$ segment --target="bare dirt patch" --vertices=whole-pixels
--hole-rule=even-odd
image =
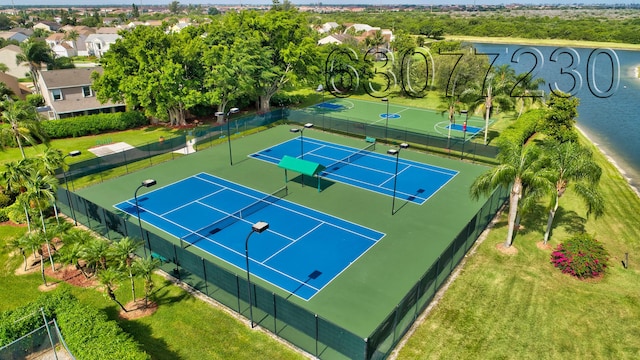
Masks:
[[[158,304],[152,301],[148,301],[146,308],[144,299],[137,299],[139,300],[129,302],[123,306],[129,311],[126,312],[120,309],[119,316],[122,319],[131,320],[140,318],[152,315],[156,312],[158,308]]]
[[[4,226],[19,227],[25,227],[28,225],[24,224],[19,224],[9,220],[10,221],[0,222],[0,226]]]
[[[545,244],[544,243],[543,241],[539,241],[541,242],[537,242],[536,245],[540,250],[551,250],[552,248],[552,247],[549,243]]]
[[[503,254],[508,255],[516,255],[518,252],[517,247],[516,249],[513,245],[507,248],[508,247],[505,247],[503,242],[496,244],[496,249]]]

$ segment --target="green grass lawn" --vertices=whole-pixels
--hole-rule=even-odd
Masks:
[[[67,154],[71,151],[76,150],[80,150],[82,154],[76,157],[66,159],[67,163],[72,163],[96,157],[88,149],[107,142],[125,142],[133,146],[139,146],[150,142],[157,141],[162,136],[166,138],[173,136],[177,136],[183,130],[172,129],[168,127],[160,126],[150,126],[143,128],[130,130],[126,131],[114,132],[97,135],[63,139],[55,139],[50,142],[51,147],[61,150],[63,154]],[[0,164],[21,159],[20,149],[16,148],[5,148],[0,154]],[[33,157],[43,153],[45,146],[43,145],[25,147],[25,155],[28,157]]]
[[[506,235],[506,217],[502,216],[496,227],[478,247],[444,296],[399,352],[397,359],[558,359],[563,358],[584,359],[636,359],[640,351],[640,294],[637,286],[640,281],[640,263],[634,262],[640,252],[640,241],[637,230],[640,219],[640,200],[615,168],[597,151],[596,157],[604,171],[600,188],[607,201],[606,214],[598,219],[586,218],[583,206],[573,194],[569,193],[561,200],[561,210],[550,242],[554,247],[574,231],[583,229],[597,237],[609,252],[609,267],[604,278],[598,281],[579,281],[554,269],[550,263],[550,250],[541,250],[535,244],[543,239],[545,216],[542,206],[535,215],[524,221],[525,228],[516,238],[514,245],[518,250],[517,256],[505,255],[496,250],[496,244],[503,242]],[[620,262],[628,251],[631,265],[626,270]]]

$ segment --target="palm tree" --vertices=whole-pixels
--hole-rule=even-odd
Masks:
[[[482,195],[490,194],[497,186],[511,186],[509,198],[508,231],[504,246],[508,249],[512,244],[514,231],[518,209],[519,202],[523,195],[524,187],[526,186],[532,189],[549,189],[552,185],[540,170],[539,164],[540,154],[540,149],[533,144],[525,145],[506,141],[502,144],[498,159],[501,164],[484,173],[475,180],[471,186],[470,191],[472,198],[477,199]]]
[[[24,63],[28,63],[30,70],[30,74],[35,88],[38,93],[40,93],[38,82],[38,74],[42,66],[42,63],[47,64],[53,63],[54,57],[53,51],[51,49],[44,40],[40,40],[33,37],[21,43],[22,54],[18,54],[16,57],[16,64],[20,65]]]
[[[99,271],[97,275],[99,281],[105,286],[108,297],[112,300],[118,304],[123,311],[128,312],[128,311],[123,305],[116,297],[114,292],[114,288],[122,278],[122,274],[117,269],[113,268],[107,268]]]
[[[42,170],[46,171],[47,174],[55,175],[56,170],[66,165],[63,159],[64,156],[61,150],[57,149],[47,146],[44,152],[38,158],[39,162],[42,166]]]
[[[147,307],[148,305],[148,299],[150,294],[153,289],[153,284],[152,275],[154,271],[160,264],[159,260],[151,257],[147,257],[143,258],[136,258],[132,265],[134,273],[140,276],[144,279],[145,297],[144,302],[144,306]]]
[[[519,82],[514,90],[518,89],[521,93],[517,97],[517,98],[521,105],[518,114],[518,118],[521,116],[525,108],[533,105],[537,101],[543,101],[544,97],[544,92],[540,91],[540,95],[536,94],[540,85],[544,84],[545,80],[542,78],[535,78],[535,80],[529,72],[523,76],[519,76]]]
[[[72,30],[65,33],[64,40],[70,41],[72,43],[72,47],[77,50],[77,46],[76,42],[79,37],[79,33],[75,30]]]
[[[10,193],[20,193],[26,190],[25,184],[32,173],[32,160],[24,157],[22,160],[5,163],[3,170],[0,174],[0,178],[6,189]]]
[[[55,201],[55,193],[58,183],[57,179],[51,175],[42,175],[41,171],[37,171],[30,179],[29,177],[25,193],[31,207],[37,209],[39,212],[41,220],[43,233],[46,243],[53,272],[55,270],[55,266],[53,260],[52,253],[44,217],[44,210],[49,208]]]
[[[561,143],[550,139],[545,144],[545,166],[551,173],[550,180],[554,182],[555,186],[552,196],[547,225],[544,237],[544,245],[548,242],[553,223],[561,198],[570,185],[576,194],[582,199],[587,207],[587,215],[592,213],[597,217],[604,213],[604,200],[597,188],[603,170],[594,160],[590,150],[576,142],[569,141]]]
[[[11,126],[7,127],[2,127],[0,135],[0,140],[6,136],[10,136],[14,138],[21,152],[23,160],[26,158],[22,142],[23,139],[30,144],[35,145],[37,139],[48,144],[48,140],[41,127],[39,119],[35,108],[25,101],[13,101],[7,98],[2,104],[3,110],[1,114],[3,119]]]
[[[86,262],[88,268],[92,269],[95,274],[99,269],[106,270],[107,268],[107,260],[109,249],[109,243],[101,239],[94,238],[84,246],[80,255]]]
[[[512,107],[514,102],[510,95],[515,79],[515,71],[506,64],[498,67],[485,78],[484,84],[476,84],[474,88],[468,89],[462,92],[461,97],[468,99],[464,102],[472,102],[476,108],[480,108],[484,110],[485,114],[484,143],[486,146],[488,139],[488,131],[489,121],[493,106],[497,105],[502,109],[508,109]],[[486,89],[486,95],[481,93],[481,97],[474,101],[470,101],[470,97],[476,97],[478,93],[482,91],[482,89]]]
[[[62,262],[69,264],[73,264],[77,270],[80,270],[84,277],[88,279],[89,275],[86,273],[85,268],[81,266],[80,261],[83,257],[85,246],[95,238],[87,231],[76,230],[64,234],[63,239],[65,246],[61,248],[59,255]]]
[[[27,262],[26,249],[28,246],[27,239],[24,237],[19,237],[17,238],[11,239],[7,244],[7,246],[11,249],[13,249],[18,250],[23,258],[24,264],[24,271],[28,270],[27,269]]]
[[[131,282],[132,300],[136,301],[135,286],[134,276],[132,268],[134,252],[140,247],[141,243],[133,240],[134,239],[127,237],[123,237],[120,241],[113,243],[110,249],[110,252],[114,259],[117,261],[120,268],[125,268],[128,270],[130,282]]]

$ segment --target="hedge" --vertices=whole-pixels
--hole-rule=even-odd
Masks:
[[[145,116],[140,112],[136,111],[128,111],[130,112],[107,113],[75,117],[57,120],[42,121],[41,124],[44,131],[50,139],[76,137],[99,134],[105,132],[125,130],[142,126],[147,125],[149,122]]]
[[[142,360],[150,359],[150,356],[140,349],[139,344],[123,331],[115,321],[109,320],[104,312],[80,303],[68,290],[64,289],[41,295],[38,299],[24,306],[14,310],[0,313],[0,347],[17,339],[42,325],[42,319],[40,309],[42,308],[47,318],[55,317],[65,341],[73,355],[78,359],[90,359],[119,360],[123,359]]]
[[[546,110],[540,109],[532,110],[525,113],[512,124],[507,127],[504,131],[502,131],[498,140],[498,145],[499,147],[502,141],[508,141],[515,143],[524,144],[529,138],[535,134],[539,122],[544,116]]]

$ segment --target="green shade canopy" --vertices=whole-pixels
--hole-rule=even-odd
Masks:
[[[285,182],[288,182],[287,175],[287,170],[289,170],[300,173],[303,175],[312,176],[316,176],[326,167],[318,163],[285,155],[281,160],[278,165],[278,167],[285,169]],[[319,175],[318,178],[318,191],[320,191],[320,180]]]

